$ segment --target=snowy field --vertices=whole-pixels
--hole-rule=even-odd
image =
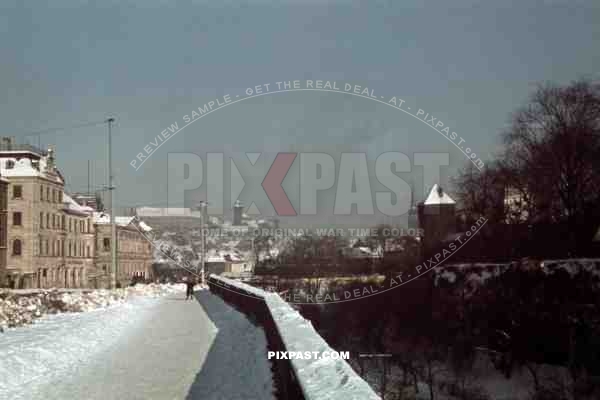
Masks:
[[[153,399],[271,399],[273,388],[270,366],[266,358],[266,339],[263,331],[250,323],[245,317],[205,290],[196,291],[196,300],[184,301],[184,293],[178,291],[164,297],[135,296],[128,300],[109,307],[81,313],[68,313],[44,316],[31,325],[8,330],[0,335],[0,399]]]

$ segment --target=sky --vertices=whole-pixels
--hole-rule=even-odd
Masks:
[[[397,174],[413,185],[415,200],[422,200],[433,183],[451,189],[450,180],[468,160],[455,144],[412,116],[383,104],[394,95],[414,111],[420,108],[455,131],[481,160],[489,162],[500,149],[499,133],[507,129],[511,113],[524,104],[538,83],[565,84],[577,78],[599,79],[600,64],[600,3],[593,1],[440,1],[212,0],[180,2],[146,0],[93,2],[55,1],[50,5],[37,1],[2,1],[0,5],[0,119],[2,134],[44,147],[54,143],[59,165],[67,181],[66,191],[98,190],[106,185],[107,127],[100,122],[114,116],[113,161],[116,184],[116,203],[118,207],[155,206],[192,206],[207,196],[207,153],[224,153],[224,176],[229,177],[232,158],[246,184],[238,198],[246,205],[254,203],[264,216],[275,212],[260,184],[278,152],[317,152],[329,154],[335,159],[334,170],[322,172],[336,177],[336,185],[319,193],[317,214],[288,217],[287,221],[310,224],[371,224],[384,220],[382,215],[338,215],[334,212],[343,153],[365,152],[371,178],[376,158],[384,152],[395,151],[408,155],[411,170]],[[208,102],[244,94],[256,85],[295,80],[320,80],[367,87],[386,101],[378,102],[348,94],[317,91],[290,91],[245,99],[199,119],[170,138],[137,170],[129,164],[163,131]],[[202,186],[184,193],[181,205],[169,200],[169,154],[194,153],[204,162]],[[448,154],[448,165],[441,167],[439,177],[429,179],[414,159],[415,152]],[[299,157],[289,169],[283,185],[295,209],[300,210]],[[225,178],[223,196],[228,205],[231,201],[229,178]],[[246,151],[262,153],[253,166],[245,155]],[[372,177],[374,193],[380,185]]]

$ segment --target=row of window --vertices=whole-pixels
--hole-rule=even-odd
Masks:
[[[68,287],[78,287],[82,286],[85,280],[85,275],[84,268],[63,269],[51,268],[46,268],[38,271],[39,282],[41,287],[46,287],[55,283],[61,283]]]
[[[62,203],[63,199],[63,194],[61,190],[56,189],[52,189],[48,186],[40,185],[40,201],[43,201],[55,203]],[[23,199],[23,189],[22,185],[12,185],[13,191],[13,199]]]
[[[66,229],[66,216],[40,212],[40,220],[39,218],[40,229]],[[71,232],[91,233],[91,223],[89,219],[79,220],[68,218],[68,231]],[[22,226],[22,212],[13,212],[13,226]]]
[[[44,256],[65,256],[65,252],[68,257],[83,257],[90,258],[92,257],[90,244],[84,246],[85,243],[81,241],[68,241],[68,251],[66,251],[65,241],[60,239],[52,241],[41,239],[39,241],[39,255]],[[19,239],[14,239],[12,243],[12,255],[17,256],[22,255],[23,247],[23,240]]]
[[[49,240],[45,239],[41,239],[39,242],[39,255],[50,256],[65,256],[65,239],[57,239],[52,241],[52,245],[49,244]],[[84,241],[78,241],[68,240],[68,250],[66,253],[68,257],[91,257],[91,249],[89,245],[84,246]],[[13,248],[12,255],[22,255],[22,248],[23,244],[21,239],[13,239]],[[103,238],[103,247],[104,251],[109,251],[111,250],[109,238]],[[140,250],[136,245],[136,251]]]
[[[47,186],[41,185],[40,186],[40,201],[43,201],[55,203],[62,203],[63,201],[63,194],[61,190],[53,189]]]
[[[40,213],[40,229],[58,229],[67,230],[67,220],[68,222],[68,232],[72,232],[91,233],[91,223],[89,219],[83,219],[79,220],[72,218],[67,219],[65,215],[59,215],[41,212]]]
[[[151,244],[149,243],[144,244],[143,242],[133,242],[118,240],[118,251],[129,251],[139,253],[146,251],[151,253]],[[104,251],[111,251],[110,238],[103,238],[102,246]]]
[[[138,272],[142,272],[145,277],[145,273],[144,264],[136,263],[132,264],[126,263],[124,264],[123,265],[123,270],[127,275],[131,276],[135,273]],[[108,272],[109,268],[108,264],[103,264],[102,267],[103,272]]]
[[[122,266],[122,270],[128,275],[133,275],[133,273],[138,272],[143,272],[145,271],[143,263],[124,263]]]
[[[63,239],[52,240],[44,239],[40,239],[39,244],[39,255],[44,256],[58,256],[62,257],[66,255],[68,257],[85,257],[89,258],[92,257],[91,246],[81,241],[68,240],[66,243]],[[66,244],[68,244],[68,249],[66,245]]]

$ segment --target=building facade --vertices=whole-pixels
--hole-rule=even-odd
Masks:
[[[91,231],[91,212],[73,205],[71,200],[64,193],[64,179],[55,165],[54,150],[43,151],[29,145],[19,145],[9,138],[3,138],[0,147],[0,172],[9,181],[6,212],[8,227],[8,237],[6,249],[6,285],[13,288],[87,287],[86,272],[93,262],[93,231]]]
[[[92,208],[81,206],[77,203],[68,195],[64,193],[63,200],[63,214],[60,222],[63,238],[60,244],[61,248],[55,250],[63,260],[64,267],[58,279],[54,277],[49,281],[40,281],[40,287],[59,286],[70,288],[90,287],[89,279],[92,274],[94,269],[95,241],[95,228],[93,224],[92,213]]]
[[[8,229],[7,213],[8,201],[8,195],[9,181],[0,177],[0,287],[7,285],[6,273],[7,269],[7,251]]]
[[[134,217],[115,217],[117,232],[117,283],[121,286],[125,286],[137,279],[146,280],[154,279],[152,266],[153,260],[153,250],[151,239],[145,234],[152,229]],[[95,239],[96,253],[95,263],[97,276],[96,280],[98,287],[107,287],[110,283],[112,262],[111,243],[111,233],[110,216],[105,213],[94,213],[94,219],[96,235]]]

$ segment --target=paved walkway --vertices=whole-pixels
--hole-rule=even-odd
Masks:
[[[272,378],[269,364],[266,358],[266,340],[263,331],[253,325],[241,314],[207,291],[197,291],[196,300],[186,301],[179,294],[140,305],[138,316],[135,308],[126,310],[131,315],[125,318],[114,311],[86,313],[82,318],[65,320],[62,332],[69,331],[69,324],[88,339],[76,341],[81,349],[88,341],[90,352],[72,354],[61,363],[61,368],[47,375],[39,374],[39,379],[24,379],[18,394],[12,393],[11,398],[52,400],[72,398],[83,399],[204,399],[224,400],[234,399],[272,399]],[[61,328],[46,333],[32,353],[57,351],[45,345],[56,339],[52,332],[60,333]],[[45,359],[28,360],[28,355],[16,355],[20,357],[19,363],[26,366],[31,363],[32,371],[36,370],[36,363],[52,363],[51,354]],[[19,341],[12,337],[12,343],[4,343],[0,334],[0,351],[5,344],[18,347]],[[106,329],[85,329],[87,324],[98,324],[98,319]],[[111,324],[130,325],[127,329],[114,330]],[[21,340],[27,340],[27,333],[22,333]],[[116,335],[105,340],[101,335]],[[35,326],[22,328],[35,330]]]

